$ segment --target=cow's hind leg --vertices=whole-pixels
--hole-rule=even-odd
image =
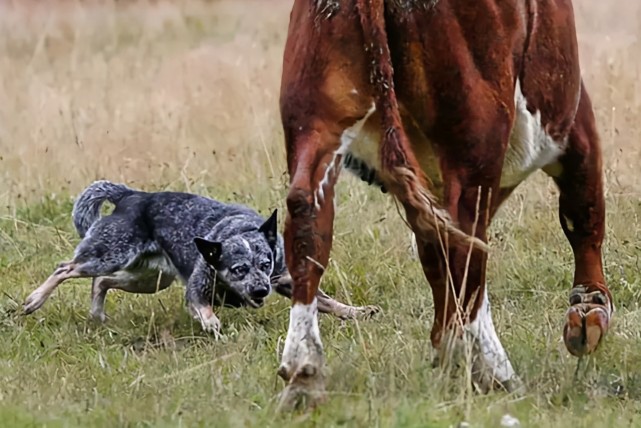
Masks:
[[[437,362],[444,369],[463,364],[470,372],[473,383],[483,392],[496,388],[501,388],[511,391],[519,387],[520,381],[516,376],[507,354],[496,333],[491,314],[489,298],[485,285],[487,253],[462,243],[449,243],[445,240],[438,242],[426,242],[417,236],[417,248],[424,272],[432,289],[435,311],[431,340],[438,353]],[[488,187],[483,187],[478,210],[476,204],[478,189],[463,187],[455,209],[462,230],[485,241],[487,223],[489,212],[486,208],[489,201]],[[408,219],[413,223],[412,209],[408,209]]]
[[[573,287],[570,293],[569,302],[571,306],[567,312],[563,335],[566,347],[571,354],[579,357],[591,353],[597,349],[607,331],[613,310],[612,296],[605,282],[602,264],[601,244],[604,238],[605,218],[605,208],[602,173],[602,162],[598,136],[591,104],[587,92],[582,88],[580,101],[574,125],[569,136],[567,151],[560,161],[562,171],[554,178],[560,190],[559,208],[561,224],[574,253],[575,267]]]

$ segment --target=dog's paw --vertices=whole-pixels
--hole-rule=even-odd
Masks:
[[[377,306],[371,305],[369,306],[351,307],[346,307],[345,310],[341,311],[337,314],[338,318],[342,320],[363,320],[368,319],[372,317],[381,312],[381,308]]]
[[[200,321],[202,329],[206,332],[214,335],[217,340],[220,336],[221,321],[220,321],[213,311],[211,306],[200,306],[192,304],[189,304],[188,308],[190,313],[194,319]]]
[[[354,314],[353,318],[358,319],[368,319],[374,316],[383,310],[378,306],[372,305],[356,307],[354,309]]]
[[[220,334],[221,322],[213,312],[208,318],[200,318],[202,329],[208,333],[213,334],[216,339],[220,338]]]
[[[104,311],[93,311],[93,310],[89,312],[89,319],[94,322],[100,324],[104,324],[107,320],[107,316]]]
[[[47,295],[37,290],[31,294],[27,297],[23,305],[23,313],[26,315],[33,313],[41,307],[47,299],[48,295]]]

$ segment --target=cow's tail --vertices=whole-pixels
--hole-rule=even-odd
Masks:
[[[404,203],[410,205],[417,212],[416,223],[423,233],[433,239],[436,233],[448,232],[449,237],[460,242],[472,243],[478,248],[487,251],[488,247],[486,243],[461,231],[453,224],[447,211],[439,207],[436,198],[429,190],[426,177],[419,166],[403,129],[393,81],[393,66],[386,33],[384,0],[356,0],[357,8],[361,23],[366,50],[371,64],[370,77],[375,93],[376,108],[381,117],[382,139],[380,150],[382,177],[394,195]]]
[[[100,209],[105,200],[112,203],[116,203],[125,196],[134,192],[134,190],[124,185],[114,183],[104,180],[94,182],[84,189],[75,202],[72,213],[73,223],[80,237],[84,238],[89,229],[100,217]]]

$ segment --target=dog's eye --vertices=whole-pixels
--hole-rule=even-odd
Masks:
[[[240,265],[240,266],[233,267],[231,270],[232,274],[239,276],[242,276],[248,273],[249,269],[248,266],[244,265]]]
[[[265,261],[260,264],[260,269],[264,271],[268,271],[271,267],[271,262],[269,261]]]

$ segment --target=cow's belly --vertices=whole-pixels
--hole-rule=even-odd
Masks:
[[[526,100],[521,92],[518,80],[515,92],[515,121],[506,152],[500,180],[500,188],[513,188],[538,169],[543,169],[552,176],[558,176],[561,171],[558,160],[563,153],[566,141],[557,142],[547,134],[542,126],[540,112],[532,114],[527,110]],[[376,172],[381,169],[380,152],[381,131],[379,114],[372,112],[364,121],[345,131],[344,136],[349,136],[345,152],[349,155],[345,167],[365,181],[378,185],[382,184],[376,177]],[[410,140],[415,155],[420,165],[430,182],[432,193],[439,198],[443,196],[443,182],[439,162],[432,144],[410,119],[404,119],[404,128]]]

